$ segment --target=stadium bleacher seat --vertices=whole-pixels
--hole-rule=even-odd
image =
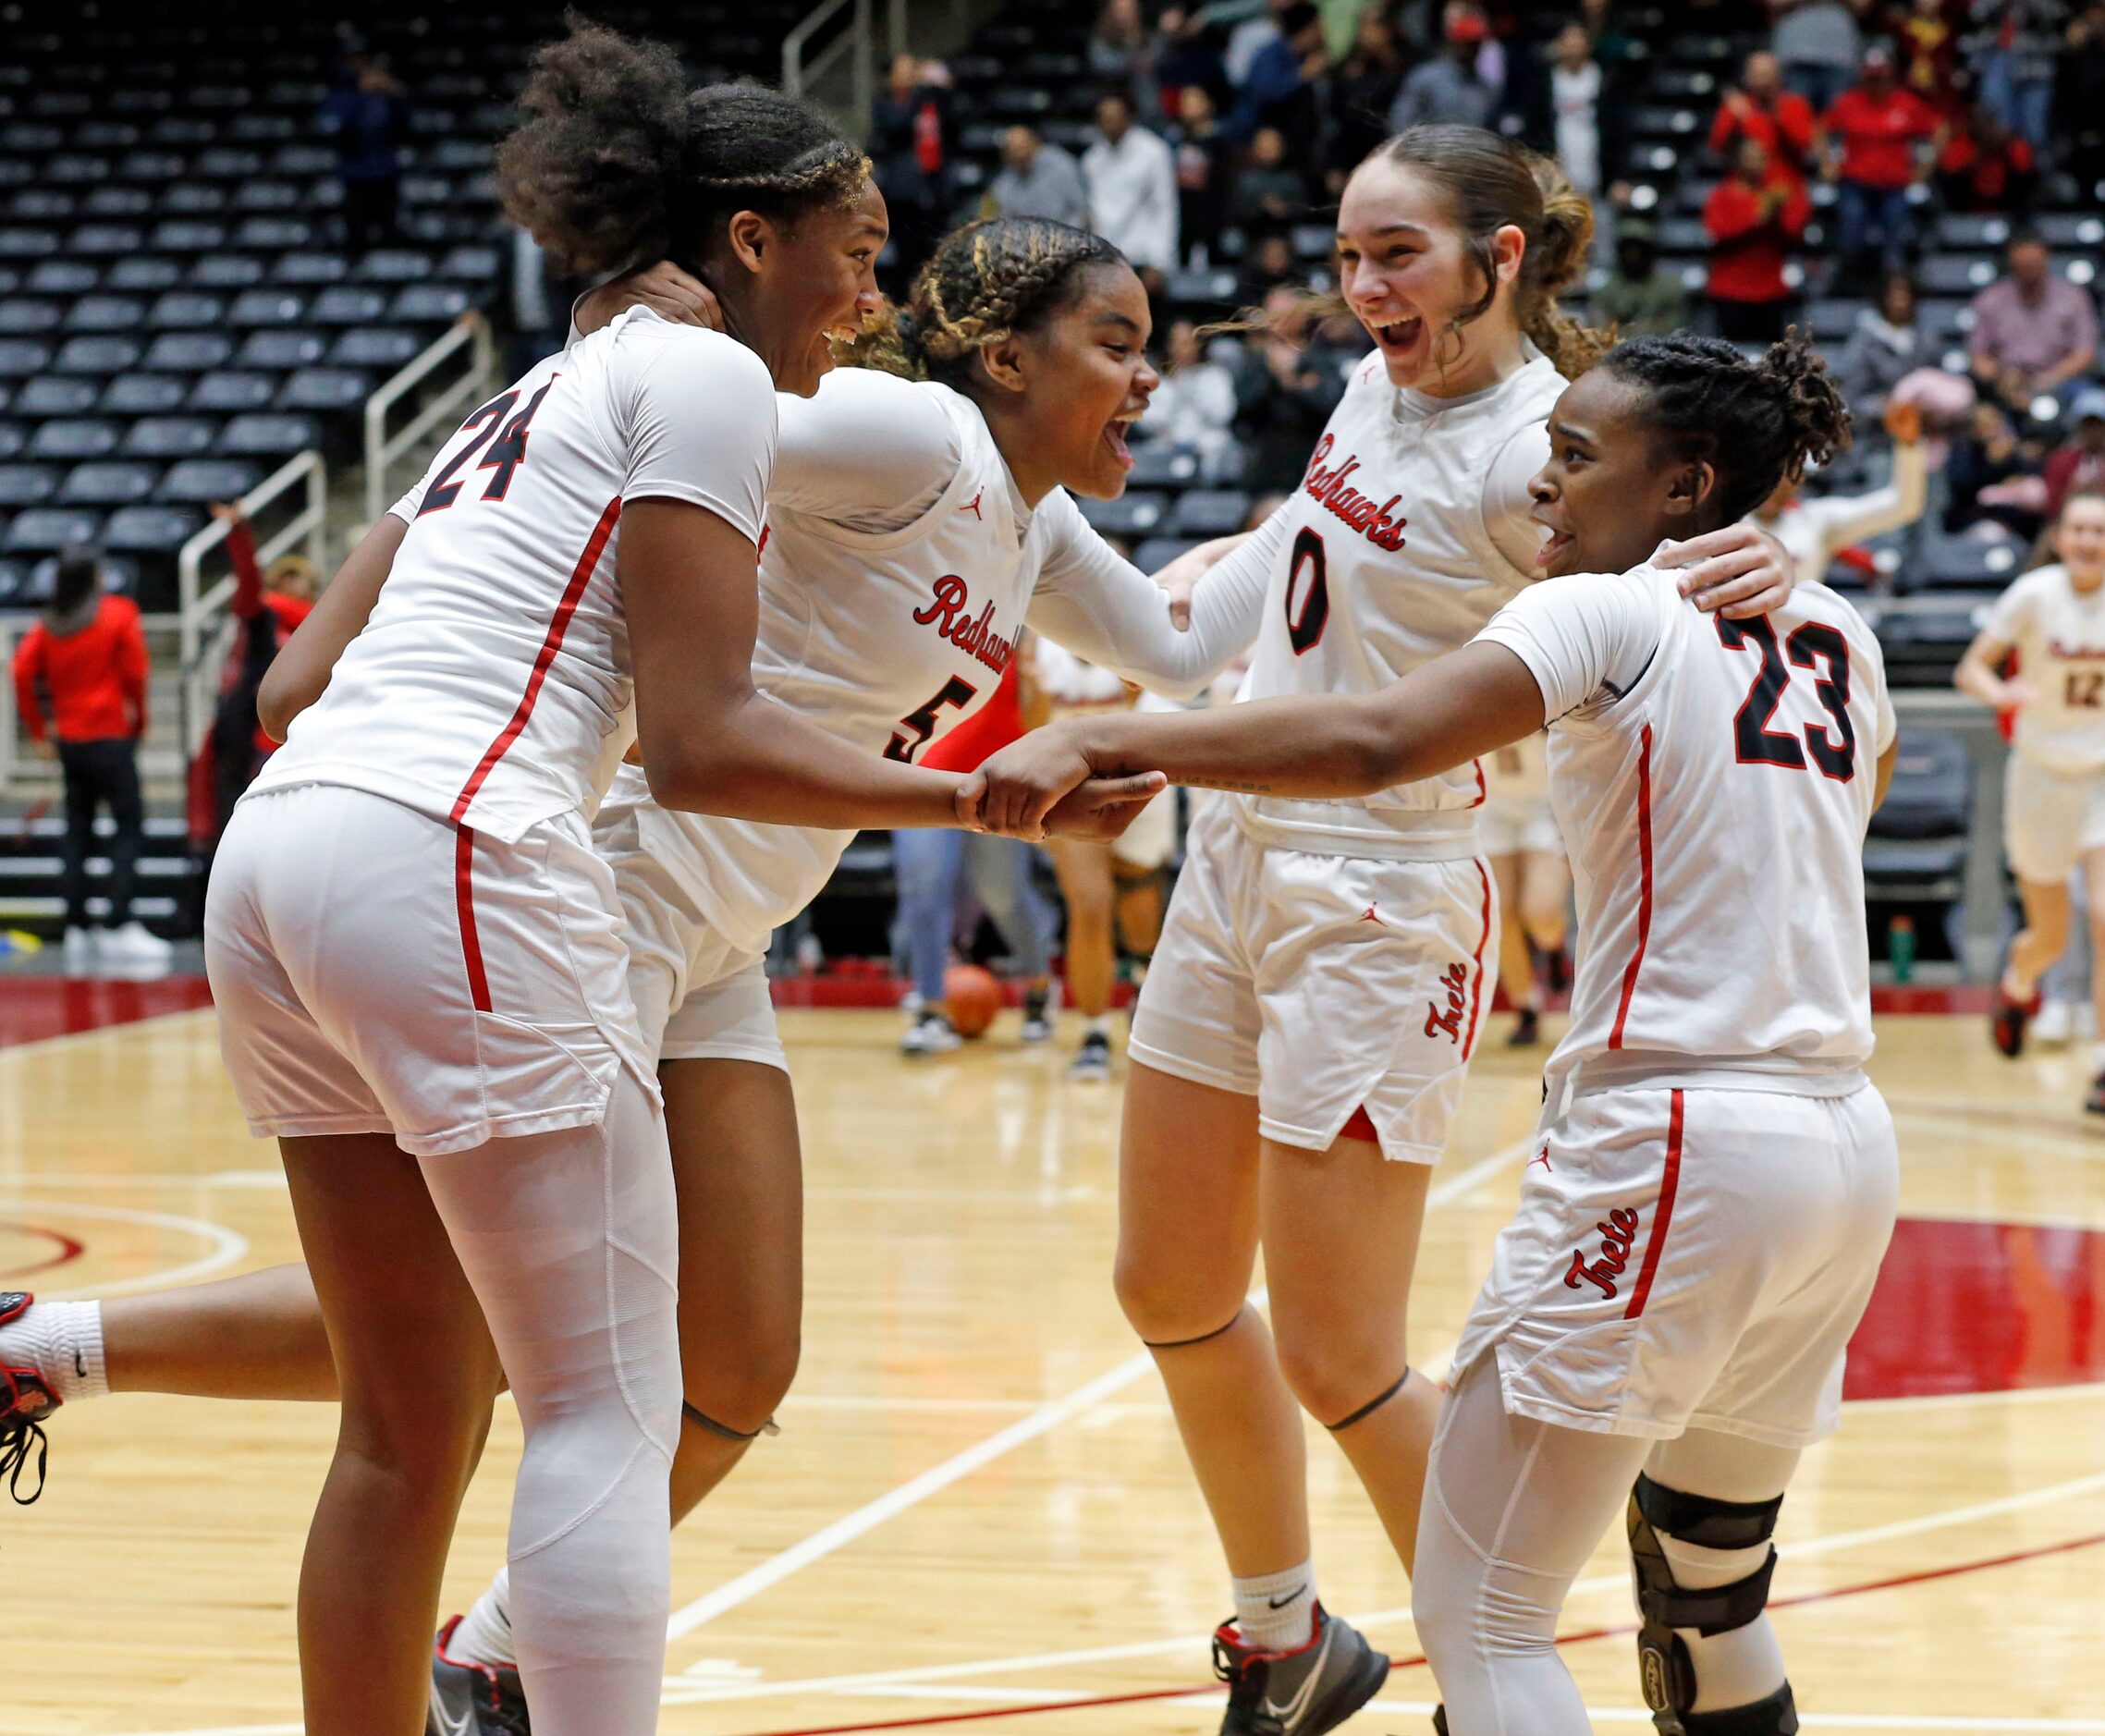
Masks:
[[[1252,504],[1250,495],[1242,490],[1203,489],[1187,492],[1180,497],[1170,516],[1169,529],[1174,535],[1202,540],[1240,532]]]

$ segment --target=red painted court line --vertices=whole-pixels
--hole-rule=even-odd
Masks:
[[[29,1265],[0,1272],[0,1277],[12,1280],[50,1271],[80,1257],[85,1253],[85,1244],[75,1238],[44,1226],[14,1222],[0,1222],[0,1230],[43,1239],[56,1245],[57,1252],[48,1258]]]
[[[1172,1687],[1084,1699],[1014,1705],[920,1718],[816,1727],[759,1733],[755,1736],[859,1736],[863,1732],[925,1729],[955,1724],[1165,1701],[1214,1691],[1210,1684]],[[1770,1601],[1769,1609],[1781,1609],[1928,1583],[2059,1555],[2105,1544],[2105,1532],[2023,1550]],[[1557,1636],[1556,1644],[1560,1647],[1636,1632],[1636,1624],[1629,1623],[1576,1632]],[[1393,1660],[1391,1671],[1419,1667],[1427,1660],[1422,1655]]]

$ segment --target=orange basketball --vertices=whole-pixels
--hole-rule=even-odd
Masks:
[[[998,981],[987,971],[975,965],[962,964],[948,968],[945,978],[946,1012],[958,1033],[967,1038],[979,1037],[991,1026],[1004,1001]]]

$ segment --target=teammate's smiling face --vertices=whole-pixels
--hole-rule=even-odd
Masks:
[[[889,231],[885,202],[874,184],[866,184],[854,203],[813,212],[788,227],[746,212],[732,219],[729,245],[743,271],[711,273],[733,331],[765,361],[779,390],[809,397],[833,364],[831,335],[851,334],[882,305],[873,271]]]
[[[1517,279],[1525,250],[1525,236],[1512,225],[1498,228],[1489,240],[1490,264],[1500,294],[1481,314],[1457,326],[1456,320],[1482,303],[1488,290],[1484,267],[1455,221],[1450,198],[1437,183],[1410,166],[1377,157],[1354,171],[1340,202],[1337,232],[1340,291],[1380,350],[1391,384],[1443,396],[1462,396],[1493,384],[1519,336],[1511,311],[1510,286]]]
[[[1645,562],[1663,539],[1686,537],[1706,527],[1698,516],[1715,490],[1715,473],[1707,464],[1693,465],[1658,450],[1646,420],[1644,391],[1597,367],[1568,385],[1548,418],[1550,457],[1530,484],[1534,520],[1549,532],[1536,560],[1544,578],[1585,572],[1622,573]]]
[[[1129,427],[1144,413],[1160,378],[1145,355],[1152,327],[1146,293],[1137,275],[1123,263],[1085,266],[1069,300],[1042,325],[985,347],[981,366],[993,389],[977,394],[1021,491],[1033,505],[1055,485],[1091,498],[1114,499],[1123,493],[1132,460],[1125,440]]]
[[[2105,580],[2105,498],[2090,495],[2072,495],[2052,532],[2053,550],[2075,580],[2088,587]]]

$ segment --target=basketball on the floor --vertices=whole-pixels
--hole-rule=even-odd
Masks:
[[[961,964],[949,967],[945,975],[945,1009],[954,1029],[966,1038],[980,1037],[990,1027],[1002,1006],[1002,993],[998,981],[987,971],[976,965]]]

